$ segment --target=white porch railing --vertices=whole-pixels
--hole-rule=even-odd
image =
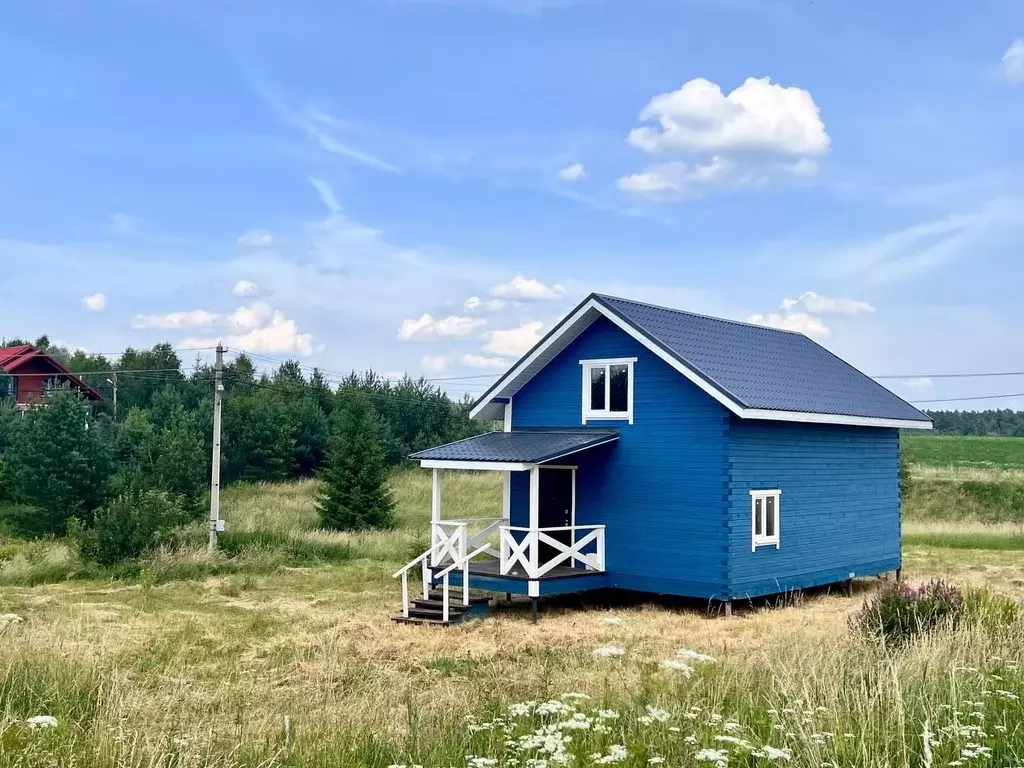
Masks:
[[[592,570],[605,571],[605,525],[589,526],[572,526],[534,529],[523,527],[501,526],[500,550],[501,575],[507,574],[518,564],[529,578],[540,578],[557,566],[566,563],[572,567],[579,563]],[[541,562],[541,543],[555,550],[555,555]],[[551,534],[569,532],[569,541],[565,542]],[[517,534],[521,534],[517,541]]]
[[[501,518],[472,518],[461,520],[441,520],[432,523],[432,546],[435,550],[430,560],[431,567],[439,567],[447,563],[461,560],[469,550],[487,544],[489,539],[498,531],[501,525],[508,522]],[[500,552],[490,545],[484,551],[497,558]],[[474,532],[470,533],[471,526],[484,526]]]
[[[469,605],[469,566],[471,561],[482,555],[488,555],[499,560],[500,574],[506,575],[519,565],[529,579],[539,579],[563,562],[573,567],[579,564],[592,571],[605,571],[605,525],[571,526],[535,529],[505,525],[506,519],[487,520],[488,524],[472,535],[468,533],[471,520],[451,521],[436,521],[432,527],[434,540],[432,546],[392,575],[402,579],[402,616],[409,617],[410,607],[408,573],[420,564],[423,600],[428,599],[432,582],[441,579],[443,587],[443,617],[447,622],[449,610],[449,573],[462,569],[463,604]],[[541,545],[549,546],[556,554],[541,561]],[[497,531],[500,548],[496,551],[488,540]],[[555,534],[569,532],[568,541],[564,541]],[[430,568],[445,567],[442,571],[432,576]],[[449,557],[450,563],[443,562]]]

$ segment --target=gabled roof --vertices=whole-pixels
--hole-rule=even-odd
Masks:
[[[71,373],[56,359],[31,345],[16,346],[0,348],[0,372],[14,374],[18,369],[31,360],[41,360],[46,362],[57,374],[62,376],[82,391],[88,399],[97,400],[103,400],[102,395],[77,376]]]
[[[426,462],[422,466],[430,466],[431,462],[512,463],[540,464],[617,440],[618,432],[608,430],[578,429],[574,430],[535,430],[511,432],[490,432],[412,454],[409,458]]]
[[[740,418],[931,429],[931,418],[801,333],[706,316],[592,293],[493,385],[472,408],[472,417],[492,419],[501,418],[500,399],[511,397],[597,318],[606,317]]]

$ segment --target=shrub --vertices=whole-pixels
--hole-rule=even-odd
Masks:
[[[82,556],[102,565],[110,565],[129,559],[137,558],[165,541],[173,529],[188,522],[188,514],[178,498],[165,493],[149,490],[131,490],[122,494],[107,506],[97,512],[93,526],[86,530],[80,525],[74,525],[71,532],[78,544]]]
[[[915,588],[901,583],[888,584],[876,593],[850,621],[853,629],[886,646],[901,647],[911,643],[917,636],[946,627],[955,627],[963,616],[965,609],[964,595],[956,587],[941,580],[935,580]]]

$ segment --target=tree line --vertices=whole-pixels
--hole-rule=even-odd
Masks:
[[[146,529],[138,535],[151,543],[175,524],[202,517],[208,498],[212,442],[214,367],[198,357],[188,370],[169,343],[142,350],[128,348],[115,359],[54,347],[44,338],[36,342],[105,396],[103,401],[87,404],[75,390],[60,388],[49,395],[46,406],[19,411],[9,399],[0,403],[0,528],[19,535],[72,535],[96,549],[117,529]],[[325,525],[341,528],[384,527],[390,524],[392,507],[385,484],[387,469],[404,463],[412,451],[479,433],[485,426],[469,419],[469,400],[453,401],[443,390],[422,378],[391,381],[372,371],[331,379],[292,360],[260,372],[251,357],[241,353],[226,362],[223,372],[222,446],[221,483],[275,481],[322,475],[326,481],[319,503]],[[110,383],[116,374],[118,395],[116,419]],[[114,549],[139,549],[130,542],[106,542]]]
[[[1016,411],[1008,409],[992,409],[981,411],[954,410],[950,411],[925,411],[934,420],[934,430],[937,434],[985,436],[1024,437],[1024,411]]]

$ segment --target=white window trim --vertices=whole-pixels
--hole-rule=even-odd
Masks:
[[[772,546],[776,549],[780,548],[781,512],[781,506],[780,499],[782,491],[778,489],[768,490],[750,490],[751,504],[751,552],[756,551],[758,547]],[[758,536],[756,530],[756,524],[755,503],[759,498],[762,502],[763,511],[767,512],[767,498],[774,498],[775,518],[775,536]]]
[[[615,358],[580,360],[582,385],[582,424],[586,425],[590,421],[627,421],[631,426],[633,422],[635,381],[634,368],[637,357]],[[627,410],[623,412],[612,412],[606,409],[600,411],[590,410],[590,370],[594,368],[606,368],[605,381],[605,404],[610,407],[610,387],[611,377],[608,368],[612,365],[626,365],[628,381],[627,386]]]

